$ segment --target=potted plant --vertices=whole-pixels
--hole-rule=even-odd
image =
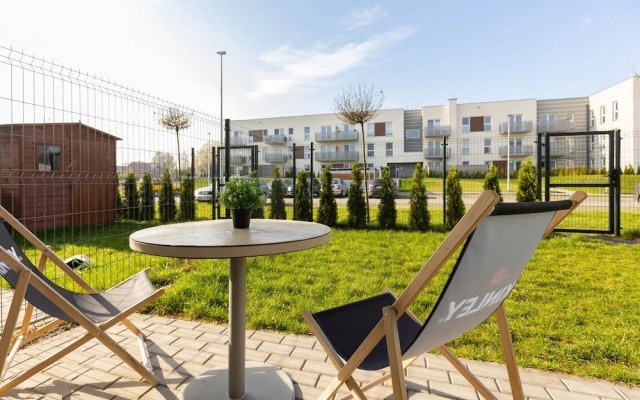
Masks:
[[[238,175],[234,175],[229,179],[220,195],[219,202],[231,211],[234,228],[243,228],[245,229],[249,227],[252,210],[263,205],[264,201],[264,196],[263,191],[257,179],[251,179],[246,177],[242,177]]]

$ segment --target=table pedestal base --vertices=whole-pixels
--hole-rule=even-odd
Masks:
[[[255,362],[247,362],[245,372],[245,395],[242,400],[294,400],[295,394],[293,383],[288,375],[277,367]],[[190,382],[178,396],[178,400],[229,400],[228,393],[228,370],[224,368],[217,368],[205,372]]]

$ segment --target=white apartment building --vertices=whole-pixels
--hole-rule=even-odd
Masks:
[[[425,106],[418,110],[386,109],[365,125],[365,151],[369,170],[378,175],[381,167],[390,166],[394,177],[411,176],[416,162],[431,170],[441,170],[444,140],[447,140],[447,165],[455,165],[464,170],[486,170],[492,163],[502,170],[516,170],[527,157],[536,160],[538,132],[581,132],[620,129],[622,135],[621,166],[632,164],[636,169],[640,163],[640,77],[634,76],[590,96],[547,100],[528,99],[459,104],[455,98],[449,100],[443,105]],[[269,176],[276,165],[284,172],[294,156],[293,143],[296,145],[296,170],[311,170],[311,145],[313,144],[313,169],[315,174],[328,164],[335,173],[348,175],[354,161],[361,162],[363,149],[358,126],[345,125],[334,113],[324,114],[280,117],[232,121],[231,145],[257,145],[261,176]],[[550,137],[550,167],[579,167],[584,165],[598,169],[605,165],[608,152],[608,144],[599,137],[576,136],[572,137]]]

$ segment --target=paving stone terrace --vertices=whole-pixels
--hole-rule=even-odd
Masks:
[[[2,399],[106,399],[113,400],[136,399],[175,399],[185,385],[196,376],[213,367],[225,366],[227,362],[227,326],[136,314],[130,319],[148,335],[148,345],[154,372],[164,384],[153,388],[141,380],[131,369],[95,339],[6,394]],[[335,370],[314,338],[306,335],[290,335],[261,331],[247,331],[246,352],[247,359],[279,366],[294,380],[296,399],[315,399],[335,374]],[[526,369],[520,369],[526,398],[540,400],[640,400],[640,388],[630,388],[622,384]],[[407,383],[410,399],[481,399],[478,394],[454,368],[441,356],[428,354],[415,362],[407,371]],[[33,365],[83,333],[82,328],[73,328],[55,336],[30,345],[18,353],[7,378]],[[468,366],[499,399],[512,399],[504,365],[464,360]],[[126,328],[120,324],[108,331],[116,340],[137,358],[139,354],[136,340]],[[367,392],[369,399],[392,399],[391,389],[388,382]],[[359,373],[355,376],[360,381],[375,378],[388,371]]]

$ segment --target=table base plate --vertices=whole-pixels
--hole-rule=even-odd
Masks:
[[[288,375],[277,367],[255,362],[247,362],[245,372],[245,395],[242,400],[295,400],[295,394],[293,383]],[[215,369],[208,370],[187,384],[178,397],[179,400],[228,400],[228,370],[223,367]]]

